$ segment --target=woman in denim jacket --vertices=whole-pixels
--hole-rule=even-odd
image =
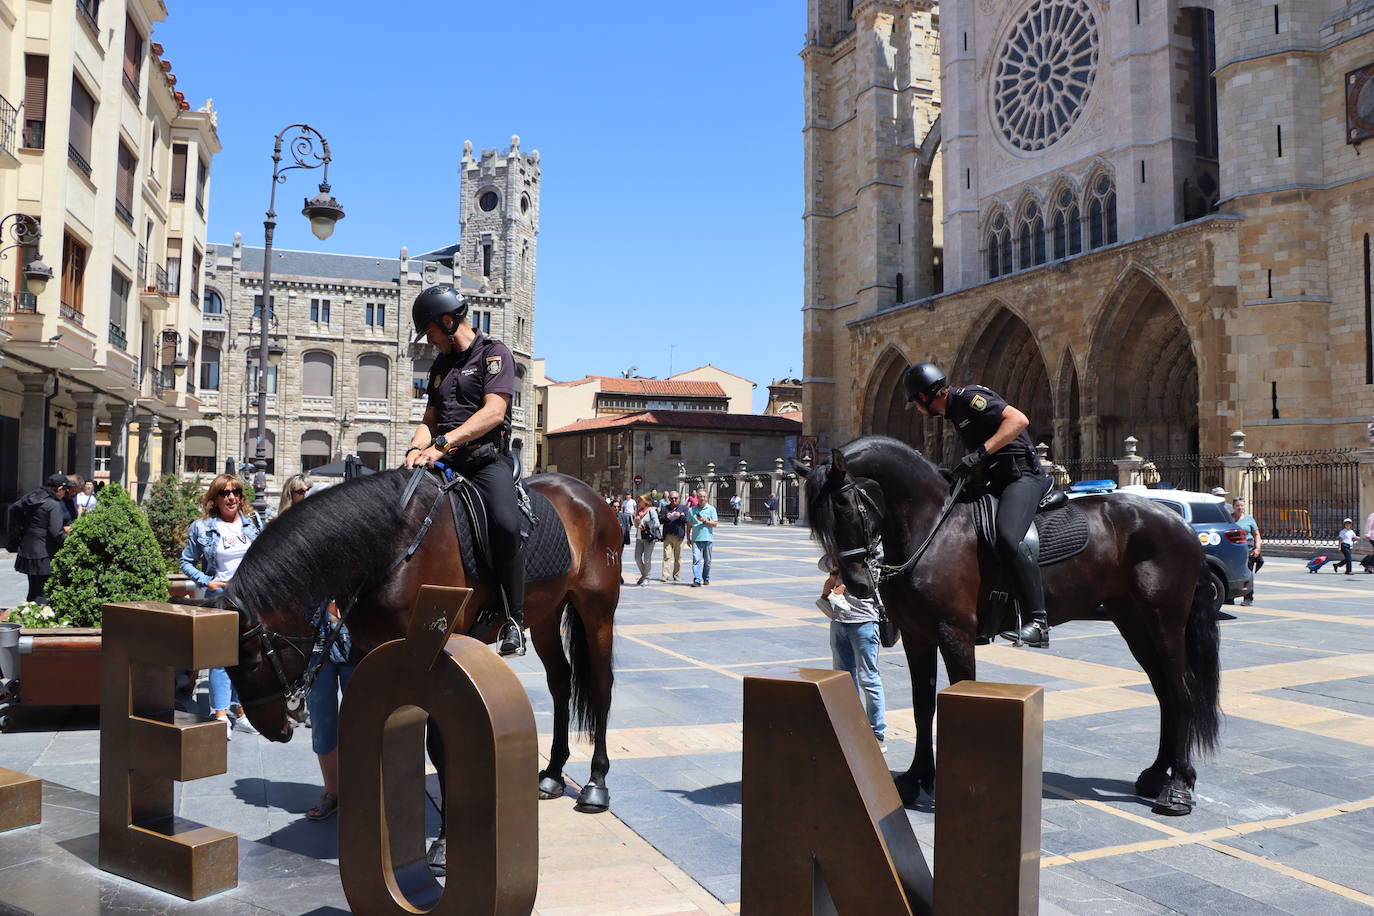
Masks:
[[[199,586],[206,589],[206,597],[215,597],[222,593],[249,547],[261,531],[261,526],[251,509],[244,504],[243,484],[235,475],[221,474],[214,479],[202,500],[203,517],[192,523],[180,561],[181,570]],[[241,731],[253,733],[224,668],[214,668],[209,671],[210,706],[215,717],[224,721],[230,737],[236,726]],[[232,705],[235,715],[229,715]]]

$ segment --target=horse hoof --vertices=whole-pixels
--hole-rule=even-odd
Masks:
[[[1159,795],[1152,810],[1156,814],[1171,816],[1184,816],[1190,814],[1193,808],[1193,802],[1191,792],[1185,787],[1174,785],[1168,785]]]
[[[545,775],[540,778],[538,786],[540,800],[554,799],[564,797],[566,790],[566,783],[559,777]]]
[[[588,784],[582,789],[575,806],[575,810],[582,813],[601,813],[607,811],[609,807],[609,790],[603,786]]]
[[[1146,769],[1140,773],[1135,784],[1135,791],[1137,795],[1146,798],[1154,798],[1164,792],[1169,782],[1168,772],[1151,769]]]
[[[438,838],[433,842],[428,851],[426,859],[432,874],[436,877],[446,877],[446,838]]]
[[[928,787],[924,785],[923,781],[918,779],[909,779],[900,775],[893,780],[903,806],[911,806],[919,803],[924,789],[933,799],[933,783]]]

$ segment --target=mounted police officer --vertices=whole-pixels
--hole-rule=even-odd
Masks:
[[[1004,564],[1013,571],[1020,584],[1026,614],[1021,628],[1000,634],[1018,645],[1047,648],[1049,631],[1039,566],[1029,547],[1023,543],[1043,493],[1042,472],[1028,431],[1029,421],[1026,415],[989,389],[981,386],[950,387],[943,372],[932,363],[925,362],[909,367],[903,377],[907,401],[914,404],[927,416],[943,416],[954,424],[961,441],[969,451],[956,468],[956,472],[971,475],[981,465],[985,467],[988,489],[999,496],[996,530],[996,549]]]
[[[491,552],[497,578],[505,598],[508,619],[501,632],[499,651],[502,656],[525,654],[523,629],[525,572],[513,459],[510,453],[511,405],[517,382],[512,352],[504,343],[473,329],[467,320],[468,303],[452,285],[435,285],[421,291],[411,308],[416,331],[441,353],[433,363],[427,388],[428,404],[405,455],[405,467],[430,466],[441,459],[473,483],[484,497],[489,521]]]

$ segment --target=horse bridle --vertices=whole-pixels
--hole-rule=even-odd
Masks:
[[[245,709],[262,706],[284,697],[289,715],[300,720],[299,714],[323,663],[340,637],[348,616],[362,592],[362,583],[355,590],[316,654],[320,617],[326,605],[321,605],[310,619],[311,635],[290,636],[270,630],[251,608],[241,608],[253,625],[239,636],[241,645],[257,639],[278,681],[279,690],[267,695],[240,702]],[[438,492],[417,532],[405,550],[398,554],[387,569],[386,576],[413,557],[431,526],[437,509],[444,496],[466,480],[454,471],[452,480],[439,480]],[[305,669],[297,679],[289,681],[282,666],[278,645],[290,648],[307,662]],[[400,507],[403,511],[418,488],[426,468],[416,467],[401,497]],[[302,645],[310,646],[308,655]]]
[[[878,586],[884,582],[904,575],[912,569],[930,546],[939,530],[952,511],[967,481],[967,475],[959,475],[951,492],[935,524],[923,542],[907,560],[898,566],[883,565],[877,551],[881,536],[878,526],[870,519],[870,510],[881,517],[882,511],[870,495],[845,471],[845,483],[838,489],[839,494],[853,489],[858,495],[856,505],[864,530],[865,546],[839,551],[838,556],[841,560],[854,556],[862,556],[875,595],[878,595]]]

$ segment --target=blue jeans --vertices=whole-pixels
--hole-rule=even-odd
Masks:
[[[316,679],[307,698],[307,704],[311,720],[312,748],[317,755],[326,755],[337,748],[340,693],[345,690],[356,666],[337,663],[327,657],[321,665]]]
[[[208,671],[209,691],[209,705],[212,713],[240,705],[239,697],[224,668],[213,668]],[[224,589],[206,591],[205,597],[210,598],[218,597],[224,593]]]
[[[832,621],[830,625],[830,637],[834,668],[850,673],[862,701],[875,736],[879,741],[884,740],[886,731],[884,692],[877,665],[878,650],[880,645],[879,628],[876,622],[850,624]]]
[[[692,541],[693,551],[692,565],[693,569],[693,578],[695,582],[710,581],[713,540]]]

